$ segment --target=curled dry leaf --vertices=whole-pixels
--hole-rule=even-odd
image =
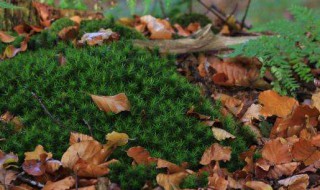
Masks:
[[[9,189],[11,190],[11,188],[5,188],[5,186],[8,187],[12,187],[10,186],[12,182],[16,180],[18,173],[17,171],[11,170],[4,170],[0,169],[0,189],[7,190],[5,189]],[[4,186],[1,186],[2,185]]]
[[[187,111],[187,115],[190,116],[194,117],[201,120],[208,120],[212,117],[210,116],[209,116],[197,113],[197,111],[196,113],[194,109],[196,108],[193,106]]]
[[[8,165],[12,163],[17,163],[18,161],[18,156],[12,153],[8,154],[5,153],[0,150],[0,170],[3,169],[5,165]]]
[[[299,141],[293,144],[292,151],[292,155],[295,160],[299,161],[303,161],[306,166],[308,166],[314,163],[319,160],[320,160],[320,151],[315,147],[314,147],[310,141],[304,139],[300,139]]]
[[[251,189],[256,190],[273,190],[273,188],[269,185],[261,181],[250,181],[246,182],[245,186],[246,186]]]
[[[168,173],[171,174],[182,172],[186,171],[186,169],[187,163],[182,163],[182,166],[179,166],[175,164],[165,160],[161,159],[158,158],[157,161],[157,168],[167,168]]]
[[[279,184],[285,186],[289,188],[287,189],[298,190],[303,190],[307,189],[307,187],[309,183],[309,176],[306,174],[299,174],[301,175],[297,175],[286,178],[278,181]]]
[[[261,93],[260,93],[259,97],[259,101],[263,106],[261,110],[261,114],[267,117],[270,116],[275,115],[279,117],[287,117],[294,109],[299,104],[298,101],[293,98],[285,96],[281,96],[276,92],[272,90],[268,90]]]
[[[30,160],[41,160],[41,157],[44,155],[46,155],[47,160],[48,159],[52,158],[52,154],[50,151],[49,153],[45,151],[43,146],[42,145],[38,145],[33,152],[26,152],[24,153],[25,157],[25,161]]]
[[[214,159],[214,161],[218,161],[222,160],[225,161],[229,161],[231,157],[231,148],[229,147],[224,147],[216,143],[215,143],[212,145],[207,149],[205,151],[201,159],[200,164],[205,165],[209,165]]]
[[[196,32],[201,29],[201,26],[199,22],[193,22],[195,23],[190,23],[187,27],[186,29],[190,32],[192,33]]]
[[[171,26],[171,25],[167,20],[157,19],[153,17],[150,15],[145,15],[147,16],[142,16],[140,19],[143,24],[147,24],[146,25],[151,34],[150,39],[171,39],[174,32],[174,31]]]
[[[109,170],[108,165],[101,164],[99,165],[88,163],[88,162],[81,159],[81,158],[77,160],[77,161],[73,167],[73,171],[75,171],[76,172],[78,176],[82,177],[95,178],[100,177],[109,173]]]
[[[180,188],[179,186],[185,177],[186,178],[188,175],[188,173],[184,172],[178,172],[180,173],[170,174],[158,174],[156,178],[157,183],[161,186],[166,190],[180,190]]]
[[[32,5],[36,10],[40,18],[40,23],[45,27],[49,27],[51,25],[51,21],[52,21],[54,15],[52,13],[54,12],[54,8],[43,3],[33,1],[32,4]]]
[[[236,137],[223,129],[218,128],[216,127],[212,127],[213,134],[216,140],[217,139],[218,141],[222,141],[229,138],[233,139],[236,138]]]
[[[59,181],[55,182],[48,181],[44,187],[43,186],[43,190],[67,190],[74,186],[76,182],[76,181],[73,177],[69,176],[70,177],[67,177]]]
[[[14,27],[14,30],[20,35],[32,35],[34,33],[38,33],[42,31],[43,29],[43,28],[38,26],[34,26],[23,23],[23,24],[18,25]]]
[[[254,119],[260,120],[261,112],[260,114],[262,107],[262,106],[258,104],[252,104],[247,110],[241,119],[242,122],[247,123],[247,122],[251,123],[253,118]]]
[[[292,159],[290,151],[290,147],[284,139],[276,138],[278,139],[273,139],[266,143],[264,146],[262,150],[262,157],[265,159],[269,161],[273,164],[280,164],[287,163],[291,162]]]
[[[0,41],[4,43],[10,43],[14,41],[15,39],[16,38],[2,31],[0,31]]]
[[[4,51],[2,57],[1,55],[2,59],[11,58],[12,58],[18,54],[19,52],[23,52],[27,50],[28,44],[27,44],[29,40],[29,37],[26,37],[20,44],[20,48],[16,48],[16,47],[12,45],[8,45]]]
[[[157,159],[151,157],[149,152],[144,148],[140,146],[135,146],[137,147],[132,147],[127,151],[127,155],[132,158],[133,158],[135,163],[139,165],[140,164],[148,165],[157,162]]]
[[[51,159],[49,161],[48,159],[45,163],[45,171],[50,174],[52,174],[59,170],[59,169],[62,165],[62,163],[60,161]]]
[[[84,134],[74,132],[71,132],[69,141],[70,145],[84,141],[96,140],[92,137]]]
[[[106,140],[108,141],[106,145],[106,147],[111,147],[116,146],[114,147],[126,145],[128,143],[129,137],[128,135],[124,133],[119,133],[114,131],[112,132],[107,134],[106,136]]]
[[[214,173],[213,175],[208,177],[208,185],[209,187],[214,189],[217,190],[226,190],[228,186],[228,180],[227,180],[223,177],[219,176],[218,174]]]
[[[67,150],[63,155],[61,161],[64,167],[68,168],[73,169],[74,166],[80,158],[83,160],[96,165],[99,165],[105,161],[105,159],[113,152],[110,150],[104,149],[104,147],[98,142],[94,140],[90,140],[92,141],[85,141],[73,144]]]
[[[120,39],[120,35],[118,33],[114,32],[110,29],[101,29],[97,32],[91,33],[87,33],[82,36],[80,41],[77,43],[82,44],[87,44],[90,46],[98,45],[102,45],[105,42],[116,41]]]
[[[278,179],[283,176],[291,176],[295,171],[300,164],[299,162],[289,162],[291,163],[279,164],[281,165],[276,165],[272,168],[269,170],[268,174],[268,178],[273,179]]]
[[[94,102],[98,107],[99,109],[108,113],[108,112],[112,112],[116,114],[117,114],[123,111],[130,111],[130,105],[129,101],[127,97],[124,93],[120,93],[120,94],[113,96],[103,96],[91,95],[91,97]]]
[[[32,176],[40,176],[44,174],[46,169],[44,164],[40,161],[36,160],[28,160],[24,161],[24,162],[22,166],[23,170],[28,174]]]

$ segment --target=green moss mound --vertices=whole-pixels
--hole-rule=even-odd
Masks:
[[[17,56],[13,59],[0,62],[0,113],[9,111],[20,117],[25,127],[18,133],[14,131],[14,127],[9,125],[1,125],[0,137],[8,139],[0,144],[0,150],[17,152],[21,157],[25,151],[33,150],[37,144],[43,145],[47,151],[53,152],[55,158],[59,159],[69,146],[68,141],[70,132],[74,131],[90,135],[89,130],[83,120],[87,121],[92,127],[94,137],[101,142],[105,142],[105,134],[114,131],[126,133],[132,138],[128,145],[118,148],[111,157],[119,159],[122,164],[114,166],[110,176],[113,181],[121,184],[124,189],[140,189],[144,183],[146,179],[155,180],[157,171],[153,168],[143,166],[134,168],[130,166],[131,160],[124,151],[133,146],[142,146],[149,150],[152,156],[161,158],[179,164],[185,161],[189,162],[191,170],[199,168],[199,161],[205,149],[215,142],[210,128],[204,126],[195,118],[186,116],[186,111],[192,106],[196,106],[196,110],[201,113],[210,115],[214,118],[220,118],[231,133],[237,136],[236,140],[223,142],[226,146],[232,144],[234,152],[232,156],[235,162],[230,165],[230,169],[236,169],[240,163],[237,158],[237,153],[245,150],[248,146],[244,138],[238,135],[237,125],[232,118],[223,118],[220,114],[219,104],[214,109],[209,101],[200,95],[200,90],[191,84],[184,78],[177,74],[174,62],[174,57],[160,57],[158,53],[134,47],[129,38],[144,38],[140,34],[125,27],[116,25],[106,21],[83,22],[79,33],[90,32],[110,26],[114,31],[118,31],[122,37],[120,41],[100,46],[82,48],[78,49],[69,44],[50,40],[42,35],[50,30],[46,31],[33,38],[44,38],[49,44],[45,45],[51,48],[40,48],[43,42],[39,40],[40,44],[33,44],[36,51],[28,51]],[[119,114],[107,114],[99,110],[88,94],[105,95],[113,95],[125,92],[132,105],[131,112],[123,112]],[[62,121],[64,127],[58,126],[45,113],[38,101],[32,95],[32,91],[38,95],[52,115]],[[64,54],[67,60],[67,64],[60,67],[56,56],[60,53]],[[193,179],[189,179],[187,183],[192,183]]]
[[[210,24],[212,23],[210,19],[206,16],[202,14],[194,13],[186,13],[188,14],[184,14],[177,17],[172,20],[172,23],[177,23],[184,27],[186,27],[191,23],[195,22],[199,22],[202,27],[207,26],[205,25]]]

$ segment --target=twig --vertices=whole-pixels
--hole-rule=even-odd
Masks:
[[[21,172],[21,173],[17,175],[17,179],[18,179],[23,182],[27,183],[33,186],[35,186],[42,189],[44,186],[43,184],[36,181],[34,181],[25,177],[22,176],[26,173],[25,172]]]
[[[0,138],[0,142],[3,141],[7,140],[4,138]]]
[[[234,8],[230,14],[230,15],[234,15],[236,12],[238,8],[238,2],[237,2]]]
[[[163,0],[159,0],[160,6],[161,11],[165,19],[167,17],[165,9],[165,6]]]
[[[85,123],[89,130],[91,137],[93,137],[93,133],[92,128],[88,122],[84,119],[83,120],[84,124]]]
[[[225,16],[220,13],[220,12],[215,10],[208,6],[200,0],[196,0],[209,11],[211,12],[221,20],[224,22],[226,22]]]
[[[249,9],[251,2],[251,0],[248,0],[248,1],[245,13],[242,19],[241,24],[241,28],[242,30],[245,25],[245,21],[248,14]]]
[[[43,103],[41,99],[33,92],[31,92],[32,95],[40,104],[45,113],[53,120],[53,122],[62,127],[64,127],[64,126],[60,120],[56,118],[51,114]]]

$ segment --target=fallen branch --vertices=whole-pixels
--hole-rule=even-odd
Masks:
[[[190,37],[185,39],[169,40],[133,40],[134,45],[139,47],[152,49],[159,48],[160,53],[168,53],[179,54],[195,52],[218,50],[227,48],[228,46],[240,44],[244,43],[252,39],[259,38],[256,36],[232,37],[227,37],[218,35],[214,35],[211,30],[211,23],[201,30],[200,29],[197,33]]]
[[[61,127],[65,127],[64,126],[60,120],[56,118],[51,114],[43,103],[41,99],[33,92],[31,92],[32,95],[40,104],[45,113],[52,119],[52,121]]]

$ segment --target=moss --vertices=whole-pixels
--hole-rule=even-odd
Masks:
[[[184,180],[182,184],[181,183],[181,188],[184,189],[192,189],[205,188],[207,186],[208,182],[208,178],[209,174],[207,173],[203,173],[199,175],[197,175],[195,174],[187,176]]]
[[[192,106],[196,106],[196,111],[210,115],[214,118],[221,118],[219,103],[213,108],[209,101],[200,95],[200,90],[196,88],[176,72],[174,56],[161,57],[155,52],[134,47],[130,38],[139,38],[143,39],[142,35],[128,28],[114,24],[106,20],[100,21],[85,21],[81,26],[80,33],[95,31],[100,28],[105,27],[119,32],[122,37],[120,41],[101,46],[87,47],[77,49],[67,43],[59,42],[50,35],[51,30],[45,30],[33,39],[40,43],[33,43],[35,51],[29,51],[19,54],[13,59],[3,61],[0,65],[0,113],[8,111],[20,116],[25,127],[21,132],[15,132],[13,126],[0,126],[0,137],[8,139],[0,143],[0,150],[17,152],[21,158],[24,152],[32,150],[37,144],[41,144],[49,151],[53,152],[55,158],[59,159],[68,147],[67,140],[71,131],[89,134],[89,131],[82,119],[87,120],[93,128],[93,137],[101,142],[105,142],[105,134],[114,131],[127,133],[133,140],[127,145],[116,150],[112,157],[120,160],[121,164],[110,174],[110,178],[120,183],[124,187],[131,185],[129,189],[139,189],[146,179],[155,179],[154,170],[141,165],[135,168],[131,167],[131,160],[124,151],[133,146],[142,146],[149,150],[152,156],[162,158],[177,164],[187,161],[190,163],[190,169],[199,169],[199,161],[205,149],[215,142],[211,131],[208,127],[204,127],[197,119],[186,116],[186,111]],[[131,112],[124,112],[117,115],[101,112],[93,102],[88,94],[107,95],[114,95],[122,92],[126,93],[132,105]],[[241,151],[247,149],[245,139],[238,136],[237,124],[231,117],[223,120],[227,130],[238,137],[233,141],[225,141],[225,145],[231,145],[235,151],[232,158]],[[60,119],[65,127],[58,126],[45,114],[38,101],[32,97],[31,91],[36,93],[42,100],[51,114]],[[61,68],[55,56],[62,52],[67,60],[67,64]],[[240,164],[231,162],[230,167],[234,168]]]
[[[210,24],[212,23],[210,19],[206,16],[202,14],[194,13],[190,13],[192,14],[187,13],[179,16],[178,17],[173,19],[172,22],[173,23],[177,23],[184,27],[186,27],[191,23],[195,22],[199,22],[202,27],[207,26],[205,25]]]

